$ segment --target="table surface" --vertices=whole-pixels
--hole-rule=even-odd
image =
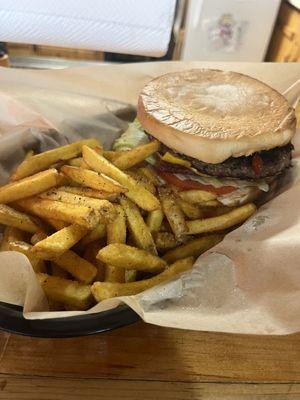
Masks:
[[[119,399],[154,399],[159,398],[176,400],[197,399],[205,400],[210,399],[300,399],[300,334],[284,336],[256,336],[201,332],[162,328],[139,322],[133,325],[109,332],[87,337],[67,339],[40,339],[19,336],[7,333],[0,333],[0,399],[48,399]]]

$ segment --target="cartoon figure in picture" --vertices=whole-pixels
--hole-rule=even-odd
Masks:
[[[236,50],[241,44],[245,29],[248,23],[247,21],[236,21],[231,13],[223,13],[221,17],[215,20],[209,22],[208,27],[208,36],[210,47],[214,50],[223,50],[227,52],[232,52]]]
[[[236,22],[231,14],[223,14],[220,18],[218,22],[219,32],[219,36],[222,40],[224,44],[224,46],[228,46],[229,45],[234,33],[234,26]]]

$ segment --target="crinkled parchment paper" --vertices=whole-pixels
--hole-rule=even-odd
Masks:
[[[115,307],[121,302],[128,303],[146,322],[165,326],[198,330],[263,334],[285,334],[300,331],[300,163],[300,141],[296,136],[294,166],[291,181],[278,196],[260,208],[256,214],[238,229],[227,235],[223,241],[198,259],[193,269],[167,283],[148,290],[138,295],[105,301],[90,309],[87,313],[97,312]],[[40,152],[82,137],[97,136],[107,148],[126,126],[126,120],[130,119],[140,88],[151,78],[166,72],[195,67],[210,67],[243,72],[262,80],[283,92],[300,77],[299,64],[219,63],[202,63],[198,62],[182,63],[170,62],[82,68],[54,71],[40,71],[0,69],[0,183],[5,183],[9,172],[22,160],[26,151],[32,148]],[[47,302],[26,257],[16,252],[2,252],[0,256],[0,301],[24,306],[24,317],[32,319],[78,315],[86,312],[47,312]]]

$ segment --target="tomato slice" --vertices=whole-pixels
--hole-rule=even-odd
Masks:
[[[255,154],[252,158],[251,162],[253,171],[254,171],[256,177],[260,177],[262,171],[263,165],[263,161],[261,157],[257,154]]]
[[[167,183],[177,186],[179,189],[184,190],[190,190],[194,189],[198,190],[202,190],[217,194],[218,195],[222,195],[230,193],[236,190],[236,188],[232,186],[226,186],[217,188],[212,185],[208,185],[202,184],[196,181],[191,180],[193,179],[182,180],[170,173],[163,171],[161,171],[157,170],[157,172],[163,180],[164,179]]]

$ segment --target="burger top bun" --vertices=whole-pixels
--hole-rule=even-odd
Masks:
[[[287,144],[295,133],[296,120],[294,111],[283,96],[267,85],[253,78],[239,73],[205,69],[192,69],[163,75],[152,80],[143,89],[139,96],[137,116],[145,131],[150,134],[169,147],[179,152],[208,163],[220,163],[232,156],[234,157],[247,156],[255,152],[269,149]]]

